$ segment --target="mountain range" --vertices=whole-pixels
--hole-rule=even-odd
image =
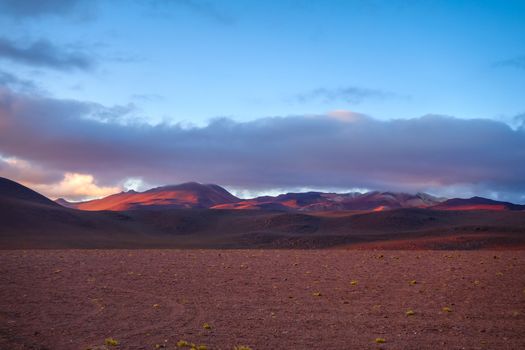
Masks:
[[[61,198],[55,202],[69,208],[92,211],[106,210],[117,211],[152,209],[188,209],[193,208],[203,209],[268,210],[310,212],[343,211],[353,210],[360,211],[380,211],[404,208],[430,208],[440,210],[525,210],[525,206],[478,197],[467,199],[454,198],[452,199],[440,198],[424,193],[413,194],[375,191],[364,193],[353,192],[340,194],[336,193],[311,192],[282,194],[277,196],[265,196],[249,199],[242,199],[235,196],[220,186],[213,184],[201,184],[193,182],[154,188],[143,192],[130,191],[114,194],[104,198],[81,202],[69,202]]]
[[[381,192],[338,194],[312,192],[304,193],[291,193],[273,197],[266,196],[247,200],[237,198],[218,186],[192,183],[157,188],[142,192],[129,191],[97,200],[80,203],[72,203],[61,200],[57,203],[18,183],[0,177],[0,249],[129,248],[317,248],[342,247],[356,249],[474,249],[525,248],[525,213],[523,206],[480,198],[443,200],[422,194],[412,195]]]

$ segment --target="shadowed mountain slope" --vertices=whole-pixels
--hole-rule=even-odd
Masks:
[[[37,205],[46,206],[54,208],[58,208],[60,206],[46,197],[18,183],[8,179],[0,177],[0,203],[6,204],[11,203],[14,205],[16,201],[16,203],[24,203],[28,205]]]
[[[91,248],[113,246],[127,247],[132,242],[138,241],[147,246],[150,235],[141,223],[128,224],[127,217],[115,212],[88,212],[63,207],[32,190],[13,181],[0,177],[0,249],[13,248],[21,249],[30,248]]]
[[[275,197],[267,196],[250,199],[228,204],[219,205],[214,207],[216,209],[260,209],[293,210],[310,212],[319,211],[358,210],[375,210],[377,211],[401,208],[425,208],[439,204],[443,199],[438,198],[427,194],[421,193],[414,195],[403,193],[381,192],[374,191],[362,194],[360,193],[346,193],[342,194],[332,193],[313,192],[299,193],[290,193],[279,195]]]
[[[433,207],[433,209],[442,210],[525,210],[525,205],[521,205],[505,202],[497,201],[481,197],[471,197],[473,198],[466,199],[456,198],[447,200]]]

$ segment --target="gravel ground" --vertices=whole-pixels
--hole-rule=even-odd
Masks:
[[[37,250],[0,252],[0,350],[33,349],[66,350],[77,349],[178,349],[177,342],[182,340],[212,349],[231,349],[242,344],[254,350],[271,349],[525,349],[525,251],[364,251],[336,249],[329,250]]]

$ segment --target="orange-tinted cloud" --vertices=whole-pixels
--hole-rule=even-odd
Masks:
[[[110,187],[98,186],[93,176],[89,174],[66,173],[61,181],[57,183],[47,184],[30,184],[26,183],[26,185],[50,198],[55,199],[61,197],[71,200],[81,200],[105,197],[106,196],[122,191],[121,187]]]

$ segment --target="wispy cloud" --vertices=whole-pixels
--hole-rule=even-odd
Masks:
[[[233,17],[222,11],[213,4],[207,1],[203,0],[173,0],[177,4],[186,7],[197,14],[201,15],[206,16],[219,22],[225,24],[231,24],[235,21]]]
[[[28,92],[37,90],[36,84],[32,81],[20,78],[17,76],[8,72],[0,70],[0,86],[5,86],[17,91],[24,91]]]
[[[94,57],[88,55],[84,52],[77,50],[67,50],[60,47],[45,39],[41,39],[32,43],[20,43],[0,36],[0,59],[6,59],[18,63],[32,66],[45,67],[61,70],[69,70],[73,69],[88,70],[94,67],[96,63]]]
[[[235,23],[236,21],[235,17],[209,1],[205,0],[149,0],[145,2],[154,8],[160,8],[164,10],[168,7],[170,7],[175,10],[182,9],[188,10],[194,14],[211,20],[224,25],[230,25]]]
[[[494,65],[496,67],[508,67],[520,69],[525,70],[525,55],[521,55],[523,56],[519,56],[499,61],[495,62]]]
[[[75,15],[84,18],[91,17],[94,11],[93,10],[98,0],[37,0],[33,1],[19,0],[2,0],[0,3],[0,15],[7,16],[13,19],[32,19],[47,16],[64,16]]]
[[[158,94],[134,94],[129,97],[133,100],[141,102],[158,102],[163,101],[166,99],[164,97]]]
[[[380,90],[351,86],[346,87],[332,88],[317,88],[297,95],[295,99],[299,102],[304,103],[313,101],[326,103],[335,102],[344,102],[354,104],[358,104],[368,99],[382,99],[394,97],[396,95],[392,93]]]

